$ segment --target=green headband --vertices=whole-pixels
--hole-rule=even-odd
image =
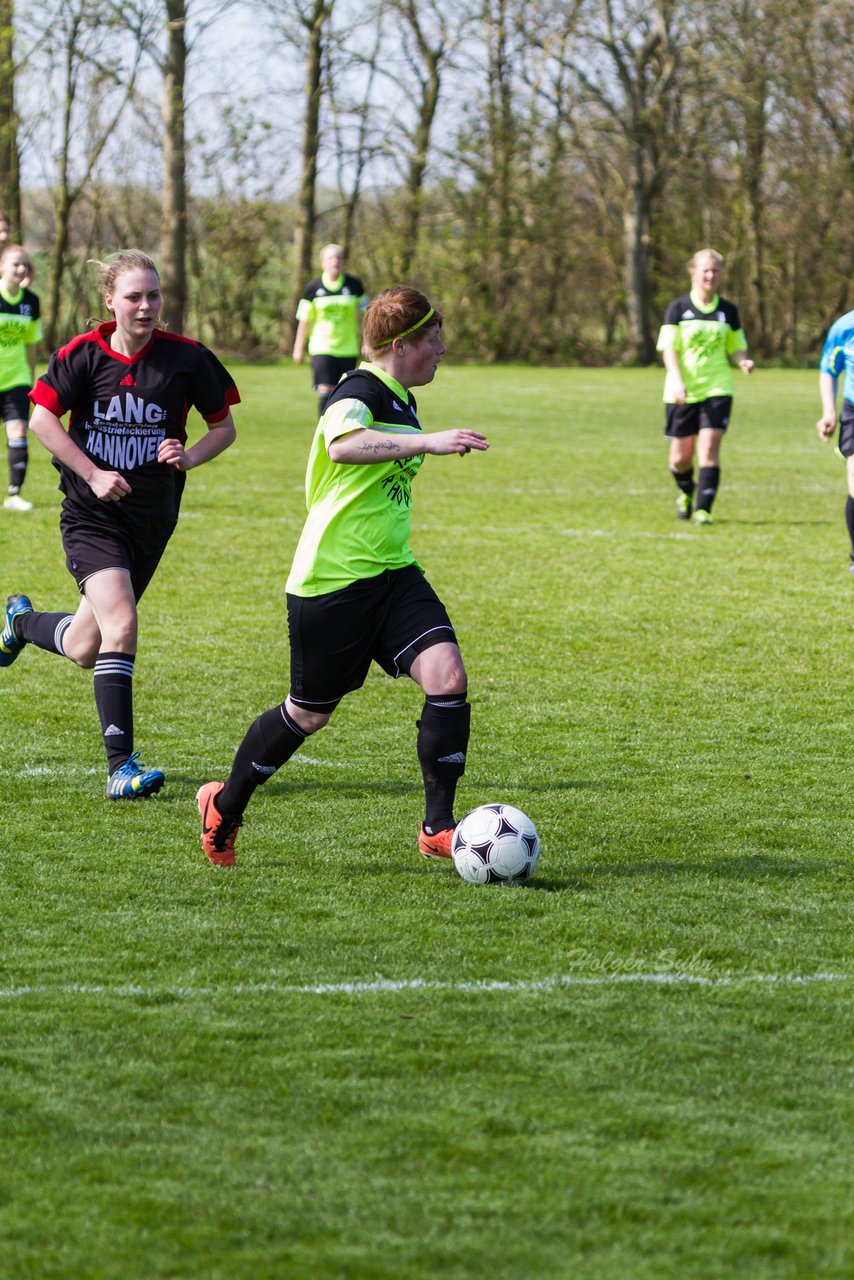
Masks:
[[[381,347],[389,345],[399,338],[406,336],[423,326],[434,314],[434,308],[430,307],[426,314],[417,322],[399,334],[377,345]]]

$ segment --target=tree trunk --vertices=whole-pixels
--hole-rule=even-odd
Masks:
[[[629,331],[636,361],[644,365],[651,363],[656,355],[650,321],[650,303],[648,262],[650,209],[643,182],[636,176],[632,184],[631,193],[623,212],[624,280]]]
[[[314,260],[313,248],[316,220],[316,189],[319,143],[319,126],[322,91],[323,54],[325,26],[332,12],[332,0],[315,0],[311,17],[308,21],[309,39],[307,53],[305,91],[306,106],[303,133],[301,177],[297,202],[296,224],[294,234],[294,273],[289,314],[284,323],[281,344],[282,353],[287,353],[292,349],[295,330],[295,313],[307,280],[311,277]]]
[[[0,0],[0,211],[7,216],[11,225],[10,233],[13,238],[22,239],[19,156],[14,95],[15,75],[13,42],[14,24],[14,9],[13,0]]]
[[[432,50],[427,56],[427,77],[424,85],[413,149],[408,169],[405,190],[405,207],[401,245],[398,262],[398,277],[404,281],[408,278],[417,249],[423,203],[423,183],[428,160],[432,128],[439,99],[441,83],[439,68],[439,59]]]
[[[185,95],[187,51],[186,34],[186,0],[165,0],[168,42],[164,72],[163,133],[164,163],[164,182],[162,198],[162,263],[164,298],[163,319],[170,330],[180,333],[184,330],[187,302],[187,232],[188,220],[186,182]]]

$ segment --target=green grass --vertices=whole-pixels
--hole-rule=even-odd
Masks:
[[[529,888],[472,888],[415,852],[421,796],[413,742],[420,696],[379,672],[252,802],[231,873],[211,869],[200,852],[193,795],[200,782],[224,774],[248,722],[288,690],[284,582],[303,515],[302,483],[314,403],[305,369],[240,369],[239,445],[189,479],[180,528],[143,603],[136,689],[138,746],[169,778],[163,794],[142,805],[108,804],[89,674],[31,648],[0,679],[2,858],[0,1274],[4,1277],[356,1280],[682,1280],[847,1278],[854,1273],[851,1144],[851,882],[854,823],[849,759],[852,580],[847,573],[843,465],[816,440],[816,374],[775,370],[740,381],[713,529],[677,524],[661,426],[661,372],[448,368],[418,397],[425,426],[479,425],[494,442],[488,455],[427,460],[416,486],[412,544],[451,611],[469,668],[475,728],[459,809],[502,798],[532,814],[544,842],[538,876]],[[74,607],[75,593],[60,550],[54,472],[34,444],[27,517],[0,513],[1,584],[53,609]]]

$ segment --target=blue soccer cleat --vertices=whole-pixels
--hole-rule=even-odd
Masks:
[[[5,622],[0,637],[0,667],[10,666],[27,643],[16,636],[12,622],[16,616],[33,611],[33,605],[29,598],[22,594],[15,594],[8,597],[5,613]]]
[[[106,790],[106,797],[112,800],[147,798],[160,790],[165,783],[165,774],[159,770],[146,770],[139,761],[139,753],[134,752],[129,759],[110,776]]]

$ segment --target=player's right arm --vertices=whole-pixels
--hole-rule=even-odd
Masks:
[[[36,404],[30,419],[29,426],[33,433],[55,458],[87,483],[97,498],[103,501],[117,501],[132,491],[130,485],[119,472],[102,470],[76,445],[63,427],[60,419],[43,405]]]
[[[294,362],[300,364],[304,358],[305,346],[308,330],[308,322],[305,320],[300,320],[297,325],[292,356]]]
[[[816,424],[816,428],[820,438],[826,442],[832,438],[836,430],[837,420],[837,410],[836,412],[838,378],[832,374],[822,371],[819,375],[819,389],[822,411],[821,416]]]
[[[845,370],[845,331],[839,319],[830,328],[826,336],[819,367],[819,392],[822,412],[816,426],[820,438],[824,441],[830,440],[835,433],[837,421],[837,392],[839,375]]]
[[[662,351],[662,358],[666,373],[666,391],[665,398],[668,403],[682,404],[686,402],[687,395],[678,354],[675,348],[671,346],[663,346]]]

